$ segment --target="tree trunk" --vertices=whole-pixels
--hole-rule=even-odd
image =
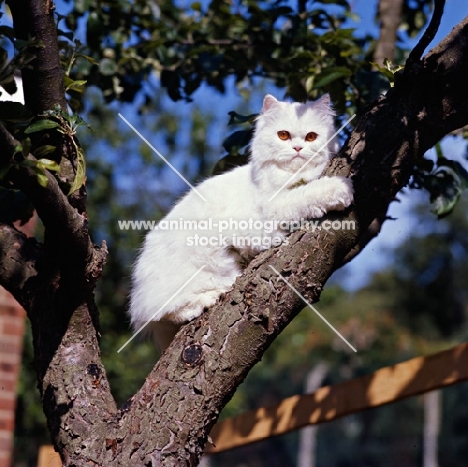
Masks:
[[[374,52],[373,61],[381,66],[386,58],[393,62],[395,55],[395,47],[398,29],[401,23],[401,17],[404,0],[379,0],[379,7],[380,29],[380,35]]]

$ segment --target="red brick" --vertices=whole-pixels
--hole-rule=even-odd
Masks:
[[[12,392],[14,393],[16,389],[16,386],[15,381],[8,380],[0,377],[0,394],[4,392]]]
[[[4,362],[0,361],[0,375],[4,374],[9,374],[16,373],[17,369],[18,369],[18,365],[13,363]]]
[[[24,332],[25,322],[24,317],[17,317],[5,316],[0,318],[0,334],[4,335],[17,336],[23,336]]]
[[[17,372],[1,372],[0,370],[0,381],[10,381],[14,383],[12,384],[16,384],[18,377]]]
[[[2,336],[2,340],[0,343],[0,354],[12,355],[10,354],[21,356],[22,350],[22,339],[20,339],[16,336]]]
[[[5,303],[0,301],[0,316],[20,317],[24,314],[24,310],[18,305],[14,302]]]
[[[1,352],[0,350],[0,363],[6,363],[16,365],[14,366],[19,367],[21,360],[21,356],[16,353],[11,353]]]
[[[0,393],[0,409],[9,410],[14,410],[15,408],[15,401],[14,394]]]
[[[12,444],[12,433],[4,430],[0,430],[0,452],[8,452],[11,450]]]
[[[0,287],[0,467],[10,467],[13,444],[14,422],[14,418],[16,398],[16,386],[20,368],[25,321],[25,312],[19,304],[17,304],[12,295]],[[34,222],[26,227],[30,236],[33,231]]]
[[[13,434],[14,426],[14,415],[11,411],[8,411],[9,413],[10,412],[11,416],[4,416],[0,411],[0,430],[4,430],[9,431]],[[3,412],[7,412],[7,411],[3,411]],[[7,415],[9,414],[4,414]]]

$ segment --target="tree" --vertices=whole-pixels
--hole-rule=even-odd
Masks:
[[[288,276],[288,281],[311,302],[318,300],[323,286],[332,273],[364,246],[360,242],[370,224],[385,213],[389,202],[407,182],[425,153],[445,135],[468,124],[466,78],[468,73],[467,48],[468,20],[463,20],[439,46],[421,58],[442,14],[440,1],[427,32],[408,58],[404,71],[395,77],[395,85],[360,116],[356,128],[325,173],[354,176],[355,204],[343,217],[356,222],[356,230],[331,234],[324,230],[314,233],[295,232],[287,246],[262,253],[254,260],[232,290],[200,318],[185,326],[148,376],[142,388],[119,409],[111,395],[99,349],[99,320],[93,293],[106,259],[106,245],[94,246],[88,233],[83,155],[74,133],[79,119],[66,113],[65,87],[72,95],[71,105],[79,108],[80,74],[98,82],[110,98],[125,94],[130,99],[141,87],[141,76],[156,49],[162,56],[161,80],[174,98],[186,97],[204,80],[218,89],[232,72],[241,80],[250,74],[269,73],[281,84],[287,84],[292,95],[314,96],[321,87],[341,96],[342,109],[353,85],[351,78],[356,66],[351,57],[338,51],[355,51],[355,43],[325,11],[297,10],[275,4],[264,11],[248,0],[248,22],[239,11],[233,14],[227,2],[212,1],[200,27],[194,25],[193,17],[181,15],[169,1],[162,3],[170,25],[161,24],[145,49],[150,18],[158,17],[145,2],[135,2],[122,17],[113,2],[103,5],[101,15],[91,10],[87,16],[89,43],[107,41],[99,61],[89,56],[63,79],[59,57],[64,57],[71,71],[80,51],[76,42],[60,56],[52,4],[42,0],[10,1],[17,44],[23,46],[14,63],[21,66],[27,110],[12,107],[0,128],[2,186],[7,192],[25,196],[34,206],[44,225],[44,240],[26,239],[5,219],[0,228],[2,283],[26,309],[32,326],[38,384],[51,435],[65,465],[195,465],[221,408],[268,346],[302,308],[303,302],[281,281],[269,266]],[[306,43],[315,52],[303,51],[308,28],[274,29],[275,21],[287,19],[300,26],[308,21],[331,24],[333,30]],[[131,37],[129,23],[143,53],[133,56],[124,45]],[[295,71],[306,63],[309,68],[323,66],[312,81]],[[189,39],[168,39],[175,24]],[[223,43],[226,22],[242,34],[233,31],[227,45]],[[2,77],[4,88],[10,86],[12,73],[7,69]],[[433,191],[442,187],[422,171],[423,182],[431,180]],[[352,97],[356,110],[363,107],[359,92]],[[103,38],[102,20],[115,33]],[[254,55],[246,61],[246,44]],[[293,50],[293,60],[280,60]],[[84,2],[75,3],[85,14]],[[124,73],[120,67],[136,71]]]

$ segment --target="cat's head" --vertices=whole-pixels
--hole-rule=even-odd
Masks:
[[[338,149],[336,139],[332,137],[335,132],[334,121],[334,112],[331,106],[329,94],[327,94],[317,100],[305,103],[294,103],[278,101],[275,97],[268,95],[264,98],[262,111],[257,119],[254,135],[251,144],[251,160],[256,165],[273,164],[286,170],[294,172],[307,162],[307,169],[309,170],[322,165],[333,157]]]

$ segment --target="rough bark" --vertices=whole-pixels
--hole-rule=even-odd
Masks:
[[[301,299],[279,279],[270,266],[276,268],[310,302],[316,302],[327,279],[359,242],[373,220],[383,212],[395,195],[408,181],[415,160],[447,133],[468,123],[468,19],[464,19],[442,43],[397,80],[394,88],[381,98],[359,120],[347,143],[329,166],[327,173],[354,177],[355,203],[346,213],[329,217],[356,221],[355,231],[296,232],[291,236],[289,245],[266,251],[254,259],[231,292],[220,298],[219,303],[183,328],[149,375],[141,389],[118,410],[111,395],[99,354],[97,319],[93,298],[94,283],[100,274],[105,252],[91,246],[85,218],[62,193],[52,176],[46,188],[39,187],[25,168],[12,173],[12,182],[31,196],[45,225],[47,242],[42,246],[27,240],[9,226],[0,228],[0,283],[13,293],[25,307],[32,323],[39,387],[53,440],[66,466],[102,465],[109,466],[177,466],[197,464],[210,430],[221,410],[250,370],[275,338],[303,307]],[[0,142],[2,156],[10,154],[12,141],[6,136]]]
[[[60,65],[57,37],[57,30],[54,17],[55,5],[52,0],[39,1],[35,0],[9,0],[7,2],[12,12],[16,37],[22,40],[39,39],[42,45],[36,49],[37,57],[32,63],[32,67],[26,67],[22,69],[22,76],[25,102],[34,115],[51,109],[58,104],[65,110],[67,106],[63,84],[63,71]]]

